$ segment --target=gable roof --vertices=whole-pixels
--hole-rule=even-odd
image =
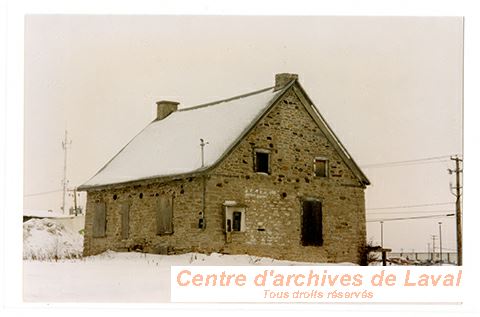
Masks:
[[[193,107],[180,109],[161,120],[156,120],[152,122],[136,136],[95,175],[78,189],[81,190],[143,180],[167,177],[173,177],[203,172],[215,166],[225,158],[231,151],[291,86],[298,87],[304,96],[302,102],[327,137],[333,144],[347,164],[362,183],[368,185],[370,183],[320,115],[296,79],[289,83],[282,89],[276,91],[271,87],[250,93],[214,102]],[[208,143],[205,147],[203,167],[201,160],[200,139],[204,139]]]
[[[313,119],[317,124],[322,132],[334,147],[347,165],[352,171],[359,180],[365,185],[370,185],[370,182],[366,176],[356,163],[352,156],[350,154],[340,140],[335,134],[332,129],[327,122],[320,113],[310,98],[301,85],[297,81],[297,85],[293,87],[294,91]]]
[[[180,109],[172,113],[164,119],[153,121],[135,137],[93,177],[80,187],[80,189],[127,182],[151,178],[180,175],[204,170],[213,165],[226,152],[232,147],[237,139],[255,120],[285,90],[275,91],[273,87],[251,93],[211,103],[189,108]],[[205,147],[205,155],[204,166],[201,165],[200,138],[209,143]]]

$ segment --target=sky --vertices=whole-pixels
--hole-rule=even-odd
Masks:
[[[25,18],[24,191],[24,209],[59,209],[61,203],[61,182],[63,170],[62,139],[67,128],[72,143],[68,153],[68,177],[71,187],[82,185],[92,176],[135,135],[155,118],[156,101],[164,99],[180,101],[180,107],[188,107],[272,86],[275,73],[289,72],[298,74],[300,82],[326,120],[373,184],[366,190],[367,224],[367,240],[380,244],[380,219],[422,216],[428,211],[444,214],[454,212],[454,202],[449,185],[455,178],[446,171],[455,167],[449,156],[462,153],[462,130],[463,20],[455,17],[344,17],[174,16],[30,15]],[[384,221],[384,246],[397,251],[426,251],[433,235],[438,235],[438,221],[442,222],[443,248],[448,251],[455,249],[455,217]],[[414,160],[441,157],[421,164],[375,165],[383,163]],[[382,209],[378,208],[413,205],[432,205],[414,208]]]

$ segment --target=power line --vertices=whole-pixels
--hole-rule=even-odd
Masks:
[[[456,251],[456,248],[449,248],[443,247],[444,250],[451,251]]]
[[[430,164],[448,162],[447,158],[442,160],[428,161],[422,161],[407,163],[402,163],[404,164],[394,162],[388,163],[378,164],[365,166],[361,166],[361,167],[366,169],[371,168],[379,168],[396,167],[411,166],[415,165]]]
[[[450,214],[444,214],[434,215],[424,216],[410,217],[394,218],[378,219],[372,220],[368,220],[365,222],[369,222],[392,221],[406,220],[421,219],[429,218],[448,217],[456,215],[453,213],[448,213]]]
[[[438,212],[444,213],[448,213],[453,212],[455,211],[443,210],[432,210],[428,211],[426,210],[422,210],[420,211],[408,211],[390,212],[367,212],[368,215],[372,215],[383,214],[387,215],[392,214],[414,214],[433,213],[440,213]]]
[[[370,210],[377,210],[390,209],[394,209],[411,208],[416,207],[435,206],[440,205],[455,204],[455,202],[447,202],[443,203],[430,203],[413,205],[409,205],[393,206],[384,207],[368,208],[367,211]]]
[[[381,165],[386,164],[398,164],[415,162],[426,161],[444,159],[449,158],[452,156],[450,155],[443,155],[445,156],[441,156],[422,158],[409,160],[399,161],[387,162],[370,164],[362,165],[362,167],[369,166]]]
[[[362,165],[361,167],[364,168],[368,168],[387,167],[392,165],[397,166],[402,166],[420,164],[432,163],[447,162],[450,157],[450,155],[447,155],[443,156],[432,157],[417,159],[401,161],[398,161],[379,163]]]
[[[63,189],[57,189],[59,190],[55,190],[43,192],[28,194],[24,195],[24,197],[28,197],[35,196],[43,195],[57,192],[63,191]]]
[[[410,163],[398,164],[387,164],[375,166],[363,166],[361,167],[367,169],[370,168],[379,168],[398,167],[410,166],[428,164],[441,163],[448,162],[447,158],[443,160],[429,161],[414,162]]]

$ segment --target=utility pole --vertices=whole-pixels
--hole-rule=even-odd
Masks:
[[[62,205],[61,210],[62,208],[62,213],[65,214],[66,212],[65,207],[67,191],[68,182],[67,177],[67,156],[68,148],[71,144],[72,143],[71,139],[69,142],[68,137],[68,133],[66,129],[64,139],[62,142],[62,147],[64,151],[64,166],[63,175],[62,186],[63,190]]]
[[[75,187],[73,191],[74,197],[74,208],[75,216],[78,216],[78,212],[77,199],[77,188]]]
[[[432,250],[432,260],[434,263],[435,257],[435,245],[436,235],[432,235],[431,238],[432,236],[432,243],[433,241]]]
[[[440,264],[444,263],[443,262],[442,245],[442,222],[438,222],[439,226],[439,239],[440,251],[439,249],[440,253]]]
[[[460,162],[463,162],[463,159],[460,159],[457,154],[453,157],[451,157],[451,160],[455,161],[456,166],[455,170],[448,169],[450,174],[456,173],[456,184],[454,196],[456,196],[456,223],[457,257],[457,266],[461,266],[463,262],[463,258],[462,253],[463,255],[462,240],[462,224],[461,201],[460,202],[461,195],[460,174],[464,171],[460,167]]]
[[[385,222],[381,221],[380,220],[381,228],[381,248],[383,249],[384,246],[383,241],[383,223]]]
[[[77,197],[78,193],[77,192],[77,188],[75,187],[72,189],[67,189],[68,192],[72,192],[73,198],[73,207],[74,215],[77,216],[78,216],[78,210],[79,210],[77,202]]]

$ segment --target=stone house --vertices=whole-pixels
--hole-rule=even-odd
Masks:
[[[108,249],[120,251],[138,251],[167,254],[190,252],[245,254],[300,261],[360,263],[362,250],[366,242],[365,209],[364,191],[369,181],[322,117],[300,84],[296,74],[276,74],[274,86],[247,94],[193,107],[178,109],[178,103],[170,101],[157,101],[157,117],[131,141],[94,176],[78,189],[87,191],[84,255],[98,254]]]

